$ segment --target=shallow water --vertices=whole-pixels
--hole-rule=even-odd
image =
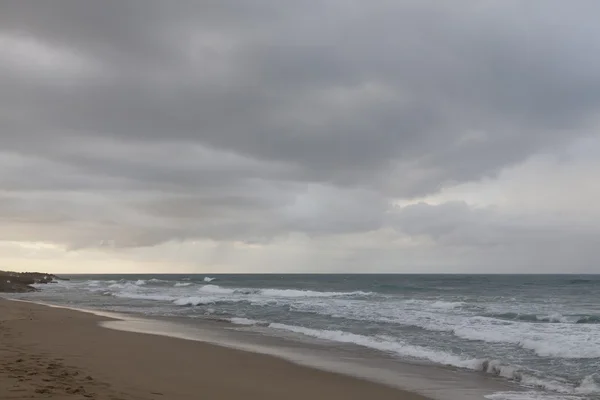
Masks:
[[[600,276],[498,276],[436,275],[214,275],[89,275],[71,277],[72,281],[42,286],[42,292],[19,296],[35,300],[79,307],[164,317],[177,317],[187,321],[214,319],[227,320],[249,331],[258,331],[266,335],[323,340],[341,347],[371,349],[383,359],[456,368],[483,373],[516,383],[525,391],[506,391],[489,394],[492,399],[591,399],[600,397],[600,305],[598,299]]]

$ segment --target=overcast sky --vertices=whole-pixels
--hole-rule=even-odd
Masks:
[[[58,272],[573,272],[600,273],[600,3],[596,0],[452,0],[306,0],[302,1],[258,0],[165,1],[151,0],[0,0],[0,268],[47,270]]]

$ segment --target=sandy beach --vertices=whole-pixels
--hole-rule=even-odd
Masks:
[[[204,343],[151,335],[111,330],[97,326],[104,318],[72,310],[53,308],[35,304],[0,299],[0,399],[83,399],[87,398],[117,400],[142,399],[271,399],[402,399],[409,400],[426,399],[419,395],[354,378],[300,366],[271,356],[235,350]]]

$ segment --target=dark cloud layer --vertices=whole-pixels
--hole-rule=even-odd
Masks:
[[[430,195],[447,186],[488,177],[537,153],[558,151],[578,139],[592,134],[600,101],[600,46],[595,18],[600,11],[598,2],[508,1],[336,1],[158,1],[1,0],[0,7],[0,181],[7,201],[0,203],[0,214],[7,223],[0,239],[57,241],[75,247],[92,245],[111,236],[124,246],[152,245],[173,239],[206,238],[228,240],[262,241],[292,232],[320,235],[367,232],[398,223],[389,215],[391,199]],[[425,228],[419,215],[402,222],[404,231],[418,233]],[[456,209],[443,211],[456,217]],[[34,228],[37,223],[54,229]]]

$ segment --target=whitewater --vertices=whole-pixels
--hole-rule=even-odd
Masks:
[[[490,393],[488,398],[496,400],[528,400],[546,398],[564,400],[600,398],[600,276],[490,276],[380,275],[129,275],[78,275],[68,281],[40,286],[41,292],[15,296],[62,305],[150,316],[187,318],[191,321],[214,320],[227,321],[241,329],[255,329],[263,334],[291,336],[372,351],[405,363],[436,365],[484,374],[514,383],[519,390]]]

